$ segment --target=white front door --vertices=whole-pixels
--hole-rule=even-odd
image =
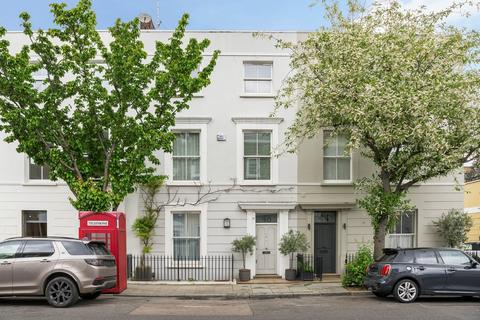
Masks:
[[[276,274],[277,241],[277,224],[256,224],[256,274]]]

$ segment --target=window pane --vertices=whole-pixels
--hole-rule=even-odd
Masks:
[[[258,78],[263,79],[271,79],[272,77],[272,64],[259,64],[258,67]]]
[[[257,133],[255,132],[245,132],[244,135],[244,155],[257,155]]]
[[[277,221],[277,214],[263,213],[256,213],[256,223],[276,223]]]
[[[270,170],[271,159],[269,158],[260,158],[259,162],[260,164],[259,177],[257,177],[261,180],[270,180]]]
[[[272,89],[272,86],[271,81],[257,81],[257,93],[271,93]]]
[[[177,133],[175,134],[176,138],[173,145],[173,155],[176,156],[181,156],[185,155],[186,151],[186,133]]]
[[[244,179],[257,179],[257,163],[258,158],[244,158]]]
[[[190,213],[188,214],[187,215],[187,236],[190,237],[199,237],[200,235],[200,214]]]
[[[43,166],[42,167],[43,170],[42,179],[48,180],[49,178],[49,172],[50,170],[48,165],[45,165]]]
[[[414,233],[414,214],[413,212],[410,212],[402,214],[402,228],[401,233],[407,234],[412,233]]]
[[[15,255],[21,244],[21,241],[10,241],[0,244],[0,259],[6,259],[13,258]]]
[[[188,161],[184,158],[173,158],[173,180],[187,180],[186,165],[186,161]]]
[[[395,258],[395,262],[402,263],[412,263],[414,262],[414,258],[412,250],[401,250],[403,251],[399,251],[397,257]]]
[[[176,258],[180,258],[188,260],[198,260],[200,256],[200,239],[174,239],[173,243],[174,249],[174,255]]]
[[[337,155],[336,148],[336,139],[332,138],[331,137],[331,131],[324,131],[323,143],[324,147],[324,156],[335,156]]]
[[[257,78],[258,76],[258,68],[256,64],[250,63],[244,63],[245,73],[245,78]]]
[[[173,214],[173,235],[174,237],[178,237],[185,236],[185,214],[181,213],[177,214]]]
[[[187,163],[187,169],[186,180],[199,180],[200,178],[200,159],[198,158],[188,158],[190,159],[186,159]]]
[[[435,253],[431,250],[415,250],[416,263],[423,264],[438,264]]]
[[[336,178],[336,159],[334,158],[324,158],[324,165],[323,169],[324,180],[335,180]]]
[[[258,155],[270,155],[271,147],[271,136],[270,132],[259,132],[258,135]]]
[[[92,255],[92,251],[82,242],[72,241],[63,241],[61,242],[63,246],[70,255]]]
[[[32,162],[34,161],[30,160],[29,169],[29,179],[35,180],[38,179],[42,179],[42,172],[41,166],[38,165]]]
[[[253,80],[246,80],[245,83],[245,93],[258,93],[258,90],[257,81]]]
[[[340,135],[336,138],[338,144],[337,153],[338,156],[348,156],[348,154],[346,151],[346,147],[348,142],[345,136],[344,135]]]
[[[192,156],[199,156],[200,154],[199,137],[199,133],[193,133],[191,132],[187,134],[187,155]]]
[[[21,255],[21,257],[44,257],[52,255],[54,253],[54,249],[52,243],[49,241],[27,241],[25,246]]]
[[[471,264],[470,260],[466,255],[459,251],[449,250],[440,250],[439,252],[445,264],[452,265],[469,265]]]
[[[350,180],[350,158],[347,159],[343,158],[338,158],[337,161],[337,171],[338,169],[337,175],[337,179],[340,180]]]

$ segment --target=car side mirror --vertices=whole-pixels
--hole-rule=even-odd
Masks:
[[[471,264],[471,268],[477,268],[477,267],[479,263],[477,261],[473,261],[472,259]]]

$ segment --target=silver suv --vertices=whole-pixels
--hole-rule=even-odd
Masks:
[[[55,307],[67,307],[76,303],[79,297],[86,299],[94,299],[98,297],[103,289],[111,288],[116,285],[116,270],[115,259],[106,248],[103,242],[85,241],[70,238],[54,237],[47,238],[10,238],[0,243],[0,296],[45,296],[48,302]]]

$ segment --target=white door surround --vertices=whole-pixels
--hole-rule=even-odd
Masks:
[[[276,274],[282,276],[284,279],[286,269],[288,268],[288,257],[281,255],[278,249],[278,245],[282,236],[289,231],[289,227],[288,223],[289,219],[289,211],[295,209],[296,205],[295,203],[239,203],[239,207],[246,212],[247,224],[246,233],[255,237],[256,237],[256,213],[277,213],[277,229],[276,231],[277,235],[276,240],[277,244],[276,261]],[[256,254],[247,256],[246,263],[246,268],[251,270],[251,277],[253,278],[256,274]],[[256,247],[254,251],[256,253]]]

